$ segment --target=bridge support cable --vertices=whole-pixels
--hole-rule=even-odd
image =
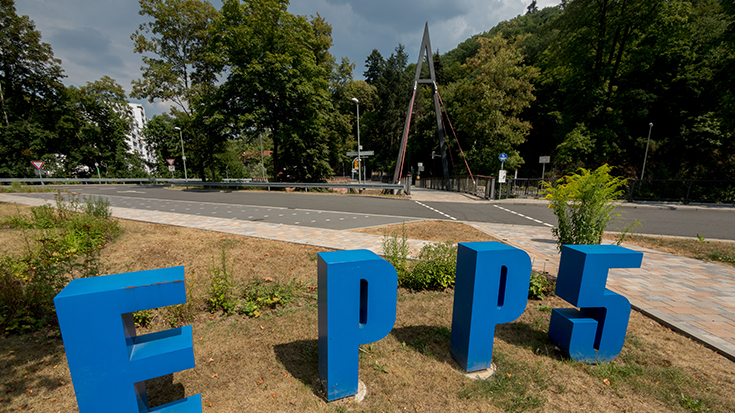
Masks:
[[[475,182],[473,175],[469,166],[465,155],[458,140],[457,136],[452,124],[447,110],[445,105],[437,90],[436,96],[437,96],[446,116],[446,118],[458,147],[461,155],[465,163],[468,172],[473,183]]]
[[[419,84],[426,84],[432,87],[435,112],[437,124],[437,136],[439,141],[444,177],[448,179],[449,173],[449,169],[447,159],[446,148],[444,140],[444,129],[442,123],[438,94],[438,87],[436,83],[436,79],[431,48],[428,26],[428,22],[426,23],[416,69],[412,95],[406,117],[406,119],[393,179],[393,183],[398,183],[403,173],[403,168],[411,118],[416,95]],[[428,63],[430,75],[430,79],[421,79],[421,71],[425,52]]]

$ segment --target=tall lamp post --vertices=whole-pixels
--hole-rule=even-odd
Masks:
[[[358,162],[358,183],[362,183],[362,166],[361,155],[360,150],[361,152],[360,137],[360,129],[359,122],[360,118],[359,113],[359,100],[353,96],[352,101],[356,103],[357,119],[357,144]]]
[[[182,154],[182,158],[184,167],[185,177],[185,182],[189,183],[188,182],[187,170],[186,165],[186,157],[184,151],[184,146],[183,142],[182,131],[180,127],[174,127],[174,129],[178,130],[180,134],[180,139]]]
[[[643,165],[640,179],[643,180],[644,176],[645,169],[647,157],[647,153],[649,148],[651,133],[653,125],[653,123],[649,123],[649,131],[647,143],[645,152]]]

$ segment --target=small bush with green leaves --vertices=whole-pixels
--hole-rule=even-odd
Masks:
[[[553,295],[555,286],[555,281],[547,275],[535,272],[532,272],[531,275],[529,289],[528,298],[536,300],[542,300],[548,296]]]
[[[18,256],[4,255],[0,261],[0,333],[20,333],[38,330],[49,324],[55,324],[55,312],[52,299],[71,279],[96,276],[103,272],[100,251],[105,244],[113,239],[120,231],[118,224],[110,218],[109,202],[92,198],[79,199],[76,195],[69,195],[70,202],[58,192],[56,210],[48,205],[31,208],[31,216],[16,215],[5,220],[2,226],[23,231],[25,242],[23,252]]]
[[[256,279],[244,287],[242,295],[244,300],[238,308],[238,313],[253,317],[257,317],[261,315],[263,311],[285,306],[293,301],[297,287],[295,282],[284,284],[260,279]]]
[[[550,201],[549,208],[553,209],[558,221],[558,226],[551,230],[559,246],[572,244],[577,245],[585,245],[600,244],[602,235],[608,224],[612,219],[620,216],[614,212],[614,201],[623,193],[622,188],[627,180],[617,177],[610,176],[611,167],[606,164],[593,171],[581,168],[578,174],[569,175],[557,180],[555,184],[544,182],[546,194],[545,198]]]
[[[456,274],[457,246],[449,242],[445,243],[427,244],[423,247],[419,255],[418,262],[414,265],[412,269],[403,275],[399,275],[399,286],[417,291],[428,290],[441,290],[454,287]]]

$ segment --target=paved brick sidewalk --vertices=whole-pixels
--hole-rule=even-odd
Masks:
[[[645,253],[641,269],[614,269],[609,272],[608,288],[627,297],[634,308],[663,323],[712,347],[735,362],[735,268],[689,259],[632,246],[628,247]],[[113,208],[113,215],[119,218],[202,229],[316,246],[330,249],[363,248],[382,254],[382,237],[375,235],[274,224],[122,208]],[[548,272],[555,275],[558,268],[559,256],[549,228],[537,226],[520,226],[480,223],[467,223],[474,227],[525,251],[531,256],[535,269]],[[4,194],[0,194],[0,202],[10,202],[33,205],[45,203],[42,199]],[[409,240],[413,255],[417,253],[426,241]]]

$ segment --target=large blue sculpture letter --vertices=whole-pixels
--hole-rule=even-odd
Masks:
[[[391,264],[369,250],[355,250],[319,253],[318,268],[319,376],[329,401],[355,395],[358,389],[359,345],[377,341],[386,336],[393,328],[396,316],[397,284],[397,272]]]
[[[457,266],[452,323],[450,352],[457,362],[468,372],[489,368],[492,362],[493,342],[496,325],[514,321],[524,312],[527,301],[531,270],[531,262],[528,254],[521,250],[498,242],[478,242],[474,243],[460,243],[458,247]]]
[[[563,245],[556,289],[556,295],[581,309],[565,308],[552,310],[548,336],[562,351],[573,359],[581,362],[592,363],[608,362],[614,359],[622,349],[627,329],[631,308],[629,301],[624,297],[605,288],[609,268],[639,268],[642,262],[643,253],[612,245]]]
[[[162,413],[202,411],[201,396],[197,395],[170,403],[151,410],[148,405],[144,381],[178,371],[195,367],[191,326],[137,336],[132,312],[186,302],[184,266],[162,269],[72,280],[54,299],[56,309],[79,409],[81,413],[112,412],[128,413],[137,412],[155,412]]]

